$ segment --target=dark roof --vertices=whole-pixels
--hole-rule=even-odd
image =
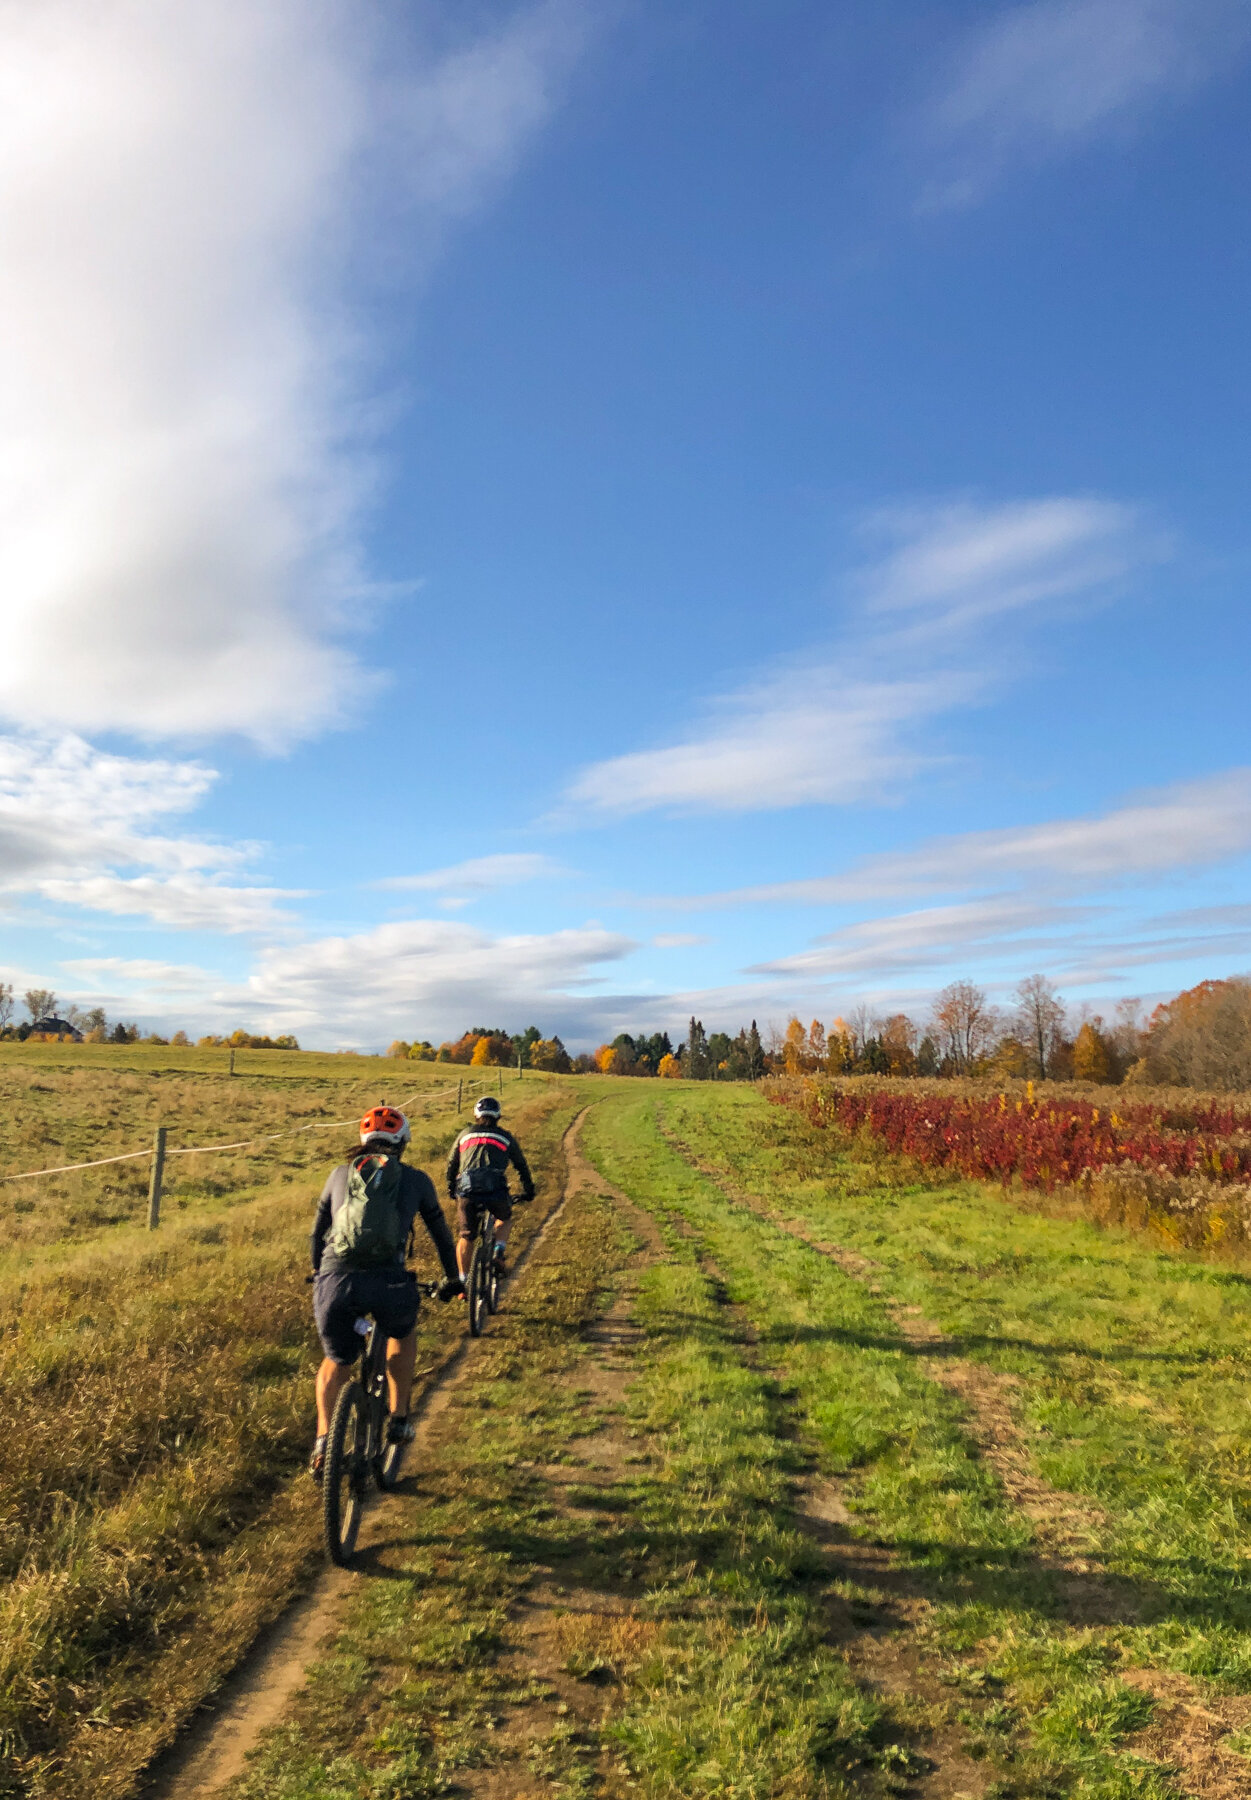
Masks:
[[[36,1032],[69,1036],[77,1040],[81,1040],[82,1034],[70,1022],[53,1017],[48,1017],[34,1022],[31,1027],[32,1034]]]

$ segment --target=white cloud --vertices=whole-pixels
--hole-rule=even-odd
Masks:
[[[1002,7],[967,38],[924,122],[924,136],[938,168],[927,185],[924,203],[931,208],[975,203],[1014,166],[1037,164],[1132,124],[1150,107],[1184,98],[1240,54],[1249,36],[1245,9],[1232,0],[1033,0],[1032,4]]]
[[[704,935],[680,932],[658,933],[651,940],[655,947],[665,949],[673,949],[694,947],[707,944],[710,940]]]
[[[218,844],[156,830],[163,819],[194,807],[217,779],[214,771],[200,763],[118,756],[96,750],[77,736],[55,738],[0,736],[0,895],[38,894],[50,902],[120,915],[146,917],[165,926],[237,932],[271,930],[285,919],[278,902],[295,896],[281,890],[233,884],[227,877],[244,863],[255,847]]]
[[[622,816],[650,810],[742,811],[817,803],[846,804],[880,796],[935,757],[918,743],[918,727],[981,696],[995,680],[984,635],[975,630],[991,615],[1091,602],[1157,549],[1145,543],[1130,509],[1105,501],[1062,497],[980,508],[965,504],[879,516],[874,527],[894,540],[886,554],[858,580],[866,603],[857,629],[836,652],[819,648],[721,701],[703,731],[663,747],[629,753],[592,764],[573,780],[564,798],[574,816]]]
[[[546,1030],[578,1029],[606,1005],[587,991],[603,985],[602,967],[625,957],[637,946],[623,935],[594,927],[545,934],[495,937],[458,921],[411,920],[384,924],[364,933],[262,950],[254,976],[237,995],[250,1017],[264,1018],[273,1029],[294,1030],[322,1042],[377,1043],[395,1035],[441,1037],[459,1033],[474,1023],[540,1022]]]
[[[403,13],[349,0],[218,0],[204,7],[154,0],[99,6],[84,0],[0,0],[0,593],[0,714],[23,726],[118,730],[156,737],[238,731],[272,745],[326,725],[365,678],[339,639],[367,610],[356,528],[369,485],[367,379],[351,315],[352,283],[387,258],[412,271],[432,254],[447,219],[471,208],[544,118],[581,31],[582,8],[550,4],[524,9],[470,41],[436,46]]]
[[[684,811],[737,811],[789,807],[809,803],[845,804],[884,795],[890,785],[918,771],[925,758],[902,741],[904,730],[949,708],[957,696],[951,681],[851,682],[836,666],[796,668],[722,703],[729,720],[696,738],[654,750],[630,753],[591,765],[571,785],[565,798],[574,809],[619,816],[663,808]],[[970,698],[970,683],[962,682],[959,693]]]
[[[437,892],[456,889],[467,896],[540,879],[560,877],[568,873],[558,862],[542,853],[500,853],[467,860],[457,864],[415,875],[390,876],[379,880],[370,885],[384,890]],[[457,897],[440,903],[462,905],[468,900]]]
[[[991,882],[1028,879],[1033,890],[1072,891],[1077,888],[1116,885],[1128,879],[1220,864],[1251,852],[1251,769],[1234,769],[1209,777],[1155,790],[1099,815],[934,839],[910,850],[873,857],[840,875],[758,885],[705,896],[669,898],[658,904],[691,908],[737,904],[839,905],[919,891],[963,891]]]

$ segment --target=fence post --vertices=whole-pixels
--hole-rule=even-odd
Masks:
[[[501,1065],[498,1078],[498,1088],[499,1094],[502,1099],[503,1087],[503,1073]]]
[[[522,1052],[519,1046],[517,1054],[517,1076],[518,1080],[523,1079],[523,1071]]]
[[[457,1114],[461,1113],[462,1107],[463,1083],[463,1077],[458,1078],[457,1101]]]
[[[166,1127],[160,1125],[155,1132],[150,1180],[148,1223],[148,1230],[158,1229],[159,1223],[166,1141]]]
[[[232,1077],[235,1073],[235,1048],[231,1046],[229,1056],[229,1073]]]

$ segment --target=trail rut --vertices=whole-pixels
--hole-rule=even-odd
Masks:
[[[136,1787],[141,1800],[209,1800],[245,1770],[248,1756],[268,1729],[278,1722],[292,1696],[304,1685],[308,1670],[339,1625],[346,1603],[364,1576],[359,1568],[327,1569],[266,1633],[179,1739],[155,1761]],[[434,1372],[413,1409],[418,1433],[410,1457],[418,1473],[433,1423],[445,1409],[472,1356],[475,1343],[467,1335]],[[562,1134],[562,1150],[566,1171],[560,1198],[518,1257],[502,1288],[504,1298],[523,1274],[527,1263],[561,1213],[576,1183],[592,1184],[600,1179],[577,1148],[577,1134],[587,1109],[583,1108]],[[362,1520],[357,1557],[381,1540],[387,1525],[386,1499],[371,1506]]]

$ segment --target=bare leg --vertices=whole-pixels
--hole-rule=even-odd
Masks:
[[[467,1274],[472,1252],[472,1239],[467,1236],[462,1236],[457,1240],[456,1249],[458,1268],[463,1279]]]
[[[323,1359],[316,1377],[317,1433],[321,1437],[328,1433],[336,1402],[350,1375],[350,1365],[341,1364],[328,1357]]]
[[[386,1364],[389,1403],[392,1415],[407,1416],[410,1405],[416,1355],[416,1330],[401,1339],[388,1338]]]
[[[511,1229],[512,1219],[496,1219],[495,1225],[495,1238],[498,1245],[503,1246],[507,1244]]]

